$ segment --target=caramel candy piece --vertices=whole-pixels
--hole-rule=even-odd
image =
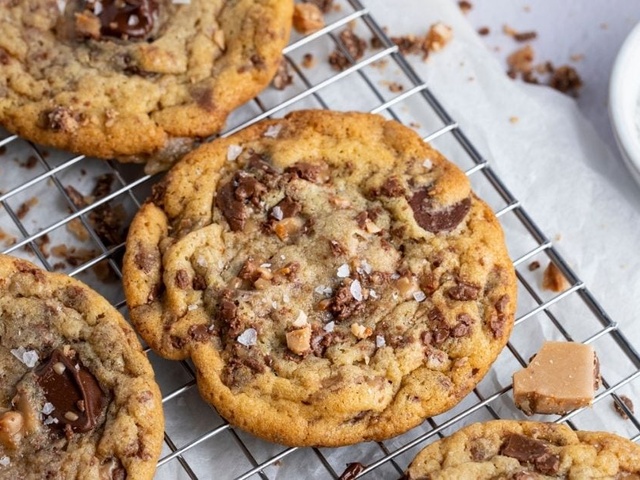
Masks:
[[[534,357],[528,367],[518,372],[513,375],[513,393],[516,406],[528,415],[536,413],[545,414],[563,414],[578,408],[591,405],[593,398],[599,382],[599,371],[597,358],[595,352],[591,346],[570,342],[550,342],[544,343],[538,354]]]

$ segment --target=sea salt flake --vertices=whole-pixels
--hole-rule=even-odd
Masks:
[[[199,256],[196,258],[196,262],[197,266],[204,268],[206,268],[208,264],[206,260],[203,256]]]
[[[11,462],[8,456],[3,456],[1,457],[0,458],[0,466],[5,466],[3,467],[9,466]]]
[[[16,349],[12,349],[11,352],[16,358],[29,368],[33,368],[37,363],[39,359],[38,353],[34,350],[27,350],[21,346]]]
[[[342,264],[337,270],[337,276],[340,278],[345,278],[349,277],[350,273],[350,269],[348,264]]]
[[[321,295],[329,295],[333,292],[332,291],[331,287],[326,286],[322,285],[318,285],[314,290],[316,294],[317,293]]]
[[[52,403],[48,402],[44,403],[41,413],[44,415],[48,415],[52,413],[55,409],[54,405]]]
[[[175,4],[182,4],[186,5],[190,4],[190,1],[192,0],[172,0],[172,3]]]
[[[103,12],[103,6],[101,2],[100,1],[96,1],[94,5],[94,13],[97,17],[98,16]]]
[[[393,280],[396,280],[400,278],[400,275],[397,273],[393,273],[390,278]]]
[[[188,305],[187,309],[189,310],[187,311],[192,311],[197,309],[198,307],[198,305],[196,304],[191,304],[189,305]]]
[[[273,138],[277,138],[282,128],[282,124],[275,124],[277,125],[272,125],[267,128],[263,135],[264,137]]]
[[[381,348],[385,346],[386,344],[386,342],[384,336],[378,335],[376,337],[375,343],[376,341],[376,346],[377,348]]]
[[[294,322],[291,324],[295,327],[300,328],[304,327],[308,325],[307,318],[308,318],[306,314],[301,310],[300,309],[298,316]]]
[[[368,275],[372,273],[372,268],[370,264],[365,260],[362,260],[361,265],[362,270]]]
[[[362,301],[363,297],[361,285],[359,281],[357,280],[356,280],[351,283],[350,288],[351,295],[358,301]]]
[[[60,13],[63,14],[65,10],[66,6],[66,0],[57,0],[57,5]],[[99,13],[95,12],[96,15],[99,15],[97,14]]]
[[[323,330],[329,333],[334,331],[335,326],[335,322],[333,321],[332,321],[328,323],[323,327]]]
[[[128,20],[128,22],[127,22],[129,26],[134,26],[138,24],[139,23],[139,19],[137,15],[131,15]]]
[[[431,159],[425,159],[422,164],[423,167],[429,170],[433,167],[433,164]]]
[[[44,420],[43,424],[46,425],[56,424],[59,423],[58,419],[54,417],[50,416],[49,416]]]
[[[271,268],[272,264],[270,263],[264,263],[259,266],[262,268]]]
[[[237,337],[237,341],[241,344],[245,346],[252,346],[256,345],[257,341],[257,331],[253,328],[247,328],[241,335]]]
[[[227,160],[230,161],[234,161],[240,156],[243,151],[243,149],[241,146],[232,144],[228,147],[227,154]]]
[[[285,303],[289,303],[290,299],[289,295],[288,294],[284,294],[282,298],[283,302]]]
[[[422,291],[418,290],[412,294],[414,298],[417,302],[421,302],[425,300],[426,298],[426,294]]]
[[[370,288],[369,294],[371,298],[376,299],[378,298],[377,292],[375,290],[371,289]]]
[[[274,310],[278,308],[278,303],[276,301],[273,301],[272,300],[271,305]]]
[[[275,219],[279,221],[283,219],[284,215],[282,210],[281,207],[277,206],[274,206],[272,210],[271,214]]]

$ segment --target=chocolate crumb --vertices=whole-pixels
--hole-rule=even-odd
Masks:
[[[628,396],[624,395],[619,395],[619,400],[627,407],[629,411],[633,414],[635,413],[634,409],[634,405],[632,401]],[[614,399],[613,405],[616,412],[625,420],[630,418],[620,405]]]
[[[367,46],[365,41],[354,33],[352,29],[348,28],[340,33],[339,38],[347,52],[352,57],[353,61],[357,61],[363,57]],[[350,61],[338,48],[331,53],[329,59],[329,63],[334,70],[342,71],[350,66]]]
[[[316,62],[315,58],[312,53],[305,53],[303,57],[302,62],[302,66],[305,68],[311,68],[315,66]]]
[[[540,262],[538,261],[534,261],[529,264],[528,269],[530,271],[534,271],[539,269],[540,267]]]
[[[577,72],[572,66],[565,65],[556,69],[553,73],[549,83],[551,87],[563,93],[567,93],[572,95],[577,96],[579,90],[583,84],[581,78]]]
[[[533,31],[528,31],[530,32],[521,32],[515,33],[513,37],[516,41],[521,42],[525,42],[537,38],[537,32]]]
[[[484,27],[480,27],[477,31],[479,35],[484,36],[489,35],[490,33],[490,28],[485,26]]]
[[[458,2],[458,3],[460,10],[465,14],[473,8],[473,6],[470,2],[465,0],[462,0]]]
[[[17,217],[22,220],[29,212],[32,207],[38,204],[38,199],[35,197],[31,197],[31,198],[22,203],[19,207],[16,213]]]
[[[364,472],[365,466],[358,462],[348,463],[346,469],[340,476],[338,480],[352,480],[356,478],[363,470]]]

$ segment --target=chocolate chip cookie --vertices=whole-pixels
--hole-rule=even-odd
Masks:
[[[592,479],[596,478],[623,479],[637,478],[640,473],[640,446],[629,440],[607,432],[574,431],[564,425],[548,423],[500,420],[471,425],[442,440],[433,443],[420,452],[409,467],[405,476],[407,480],[430,479],[456,479],[460,478],[526,480],[550,478]]]
[[[25,261],[0,254],[0,478],[41,479],[45,478],[148,479],[153,477],[163,438],[163,419],[160,393],[151,367],[133,331],[117,311],[104,299],[85,285],[67,276],[46,272]]]
[[[230,111],[258,94],[270,81],[276,70],[289,35],[293,5],[292,0],[43,0],[15,1],[0,1],[0,124],[12,132],[33,141],[87,155],[139,162],[151,160],[149,170],[161,169],[192,146],[195,140],[219,132]]]
[[[499,224],[488,206],[475,196],[465,175],[406,127],[371,114],[308,111],[293,113],[284,119],[262,122],[231,137],[202,146],[175,165],[134,218],[127,241],[123,281],[132,322],[151,347],[170,359],[193,358],[202,395],[230,422],[268,440],[289,445],[342,445],[394,436],[455,405],[480,381],[506,342],[512,328],[516,298],[516,281]]]

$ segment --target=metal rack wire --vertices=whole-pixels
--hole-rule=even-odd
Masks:
[[[595,429],[606,421],[606,429],[635,440],[640,441],[640,420],[619,397],[633,386],[640,385],[640,356],[571,268],[439,102],[433,91],[422,81],[385,32],[359,0],[338,2],[342,9],[329,14],[326,28],[305,37],[295,37],[284,52],[295,82],[282,92],[268,91],[233,114],[223,135],[229,135],[264,118],[283,115],[298,108],[355,109],[377,112],[413,127],[468,173],[475,190],[491,204],[504,227],[518,277],[520,299],[516,323],[510,343],[497,360],[495,369],[455,408],[392,440],[335,449],[300,449],[268,444],[232,427],[199,398],[191,365],[187,362],[169,362],[149,353],[163,392],[166,421],[165,446],[158,467],[157,478],[294,478],[305,472],[312,478],[338,478],[349,462],[362,464],[358,478],[398,478],[419,449],[470,422],[499,418],[523,418],[510,397],[511,377],[493,371],[513,372],[525,365],[534,352],[529,333],[543,331],[543,337],[588,343],[609,354],[601,359],[603,384],[596,397],[593,408],[577,410],[562,417],[548,417],[544,420],[564,422],[574,428]],[[120,261],[124,247],[124,235],[105,235],[99,224],[116,210],[125,226],[145,198],[157,179],[144,174],[141,167],[91,159],[49,150],[5,133],[0,141],[0,228],[0,251],[39,262],[47,270],[59,270],[81,279],[106,296],[126,316],[126,307],[120,285]],[[571,286],[560,294],[551,294],[540,287],[541,270],[529,268],[533,262],[541,264],[555,263]],[[364,57],[355,61],[341,42],[338,33],[348,26],[364,37],[375,38],[379,48],[370,48]],[[311,52],[321,61],[337,47],[350,63],[344,71],[305,67],[301,59]],[[90,194],[98,177],[108,184],[108,191]],[[339,93],[353,89],[358,92],[357,104]],[[391,93],[387,87],[391,78],[402,87]],[[614,412],[613,402],[628,416],[626,420]],[[218,469],[221,459],[233,468]],[[54,248],[64,244],[66,256]]]

